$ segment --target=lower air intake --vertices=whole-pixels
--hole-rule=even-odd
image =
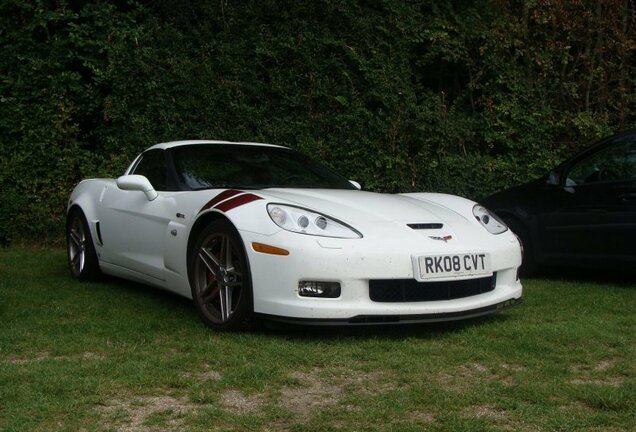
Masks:
[[[496,273],[492,276],[476,279],[429,282],[419,282],[412,279],[369,280],[369,292],[371,300],[377,302],[407,302],[451,300],[455,299],[468,297],[485,293],[494,290],[496,283]]]

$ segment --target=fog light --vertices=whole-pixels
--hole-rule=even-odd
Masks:
[[[340,283],[336,282],[305,281],[300,281],[298,285],[298,292],[300,296],[307,297],[336,298],[340,296],[341,292],[341,288]]]

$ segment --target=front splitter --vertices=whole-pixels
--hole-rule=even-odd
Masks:
[[[345,326],[378,325],[415,324],[424,323],[447,322],[475,318],[496,313],[508,308],[521,304],[524,300],[520,297],[485,307],[463,311],[446,313],[407,315],[360,315],[349,318],[339,319],[306,318],[288,317],[265,314],[255,314],[255,316],[261,319],[296,325],[321,326]]]

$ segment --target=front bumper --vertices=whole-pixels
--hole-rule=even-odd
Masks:
[[[511,232],[496,236],[478,237],[471,241],[442,242],[431,240],[426,236],[415,233],[407,237],[378,236],[347,240],[315,237],[281,231],[271,236],[241,231],[251,270],[255,314],[265,318],[297,323],[330,325],[406,323],[448,321],[475,317],[492,313],[521,301],[522,287],[517,277],[517,269],[521,262],[519,243]],[[490,253],[492,270],[496,277],[496,285],[489,291],[465,297],[431,301],[384,302],[370,300],[369,280],[406,280],[415,278],[414,259],[417,255],[457,253],[477,250]],[[342,294],[337,298],[313,298],[299,296],[298,282],[307,281],[340,282]],[[289,250],[289,256],[278,256],[255,252],[251,246],[252,242],[264,243]]]

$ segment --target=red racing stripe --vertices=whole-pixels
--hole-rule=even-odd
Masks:
[[[226,212],[235,208],[254,201],[264,199],[254,194],[244,194],[218,204],[215,208],[223,212]]]
[[[222,192],[215,197],[207,203],[205,205],[201,210],[201,212],[206,210],[212,207],[220,202],[232,197],[238,194],[243,193],[242,191],[231,189],[229,189],[223,192]]]

